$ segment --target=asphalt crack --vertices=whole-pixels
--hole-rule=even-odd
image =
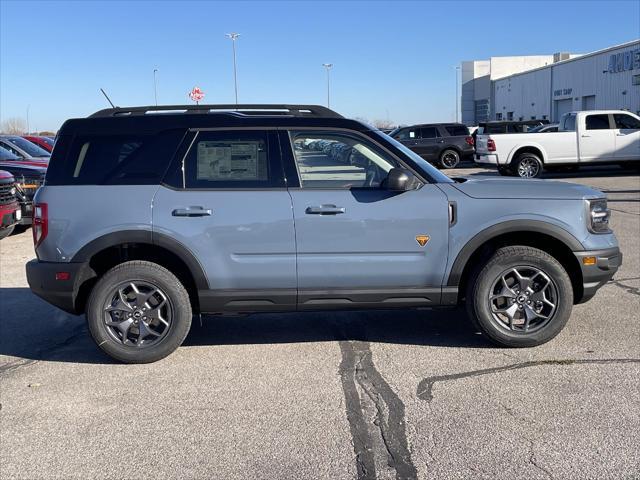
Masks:
[[[386,457],[387,466],[395,471],[395,479],[417,479],[417,471],[412,461],[405,430],[405,408],[403,403],[376,369],[373,361],[369,341],[347,341],[340,341],[342,356],[340,372],[346,403],[346,412],[350,427],[356,459],[357,474],[359,479],[376,479],[376,458]],[[374,422],[367,421],[364,411],[370,406],[375,412]]]
[[[434,399],[433,392],[433,388],[436,383],[456,380],[472,377],[485,375],[539,366],[550,365],[565,366],[570,365],[593,364],[619,364],[636,363],[640,364],[640,359],[630,358],[623,358],[619,359],[578,359],[548,360],[530,361],[512,364],[504,366],[470,371],[453,374],[427,377],[420,381],[417,390],[417,397],[428,402]]]
[[[629,285],[622,283],[623,280],[616,280],[612,279],[607,283],[610,283],[626,291],[626,292],[631,294],[640,296],[640,288]],[[624,279],[627,280],[637,280],[634,278],[630,279]]]

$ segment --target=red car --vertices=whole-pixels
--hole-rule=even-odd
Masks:
[[[10,235],[21,218],[21,210],[16,198],[16,190],[14,178],[9,172],[0,170],[0,240]]]
[[[48,152],[52,152],[55,142],[51,137],[41,136],[22,136],[27,140],[33,143],[42,148]]]

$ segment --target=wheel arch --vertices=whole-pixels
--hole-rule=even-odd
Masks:
[[[472,237],[458,253],[449,273],[446,285],[450,287],[458,287],[458,301],[465,295],[468,283],[484,264],[498,248],[510,245],[525,245],[544,250],[558,260],[567,271],[571,279],[575,300],[582,298],[583,283],[582,278],[582,271],[578,261],[573,252],[583,250],[583,246],[572,234],[560,227],[543,221],[533,220],[513,220],[491,226]]]
[[[203,268],[197,259],[186,246],[172,238],[159,233],[143,230],[115,232],[98,237],[86,245],[73,256],[71,263],[82,263],[83,267],[79,273],[75,287],[77,291],[75,306],[77,311],[83,311],[90,293],[98,278],[112,267],[129,260],[145,260],[154,262],[166,268],[178,277],[187,290],[189,294],[194,312],[199,312],[198,290],[205,290],[209,288],[208,281]]]
[[[509,156],[507,163],[514,166],[519,156],[524,153],[531,153],[539,156],[540,160],[544,166],[546,163],[547,157],[544,149],[542,146],[535,144],[529,144],[522,146],[517,146]]]

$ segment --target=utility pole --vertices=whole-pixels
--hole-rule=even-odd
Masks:
[[[330,70],[333,66],[333,64],[331,63],[322,63],[323,67],[325,67],[327,74],[327,108],[330,108]]]
[[[236,52],[236,41],[241,34],[235,33],[230,33],[225,35],[228,39],[229,37],[232,41],[233,53],[233,68],[234,78],[235,100],[235,104],[238,105],[238,99],[237,76]]]
[[[153,71],[154,85],[154,91],[155,105],[158,106],[157,88],[157,84],[156,75],[158,71],[157,67],[156,69],[155,67]]]

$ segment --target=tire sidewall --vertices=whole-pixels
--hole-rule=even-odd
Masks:
[[[117,360],[127,363],[149,363],[162,359],[177,349],[183,342],[190,329],[192,316],[191,307],[188,294],[176,277],[167,270],[160,266],[149,262],[127,262],[111,269],[101,278],[93,288],[87,304],[86,313],[87,322],[90,333],[97,345],[106,353]],[[129,347],[118,343],[109,333],[104,322],[104,305],[113,294],[116,286],[129,281],[142,281],[156,285],[166,294],[172,305],[173,313],[173,319],[165,336],[158,344],[144,348]]]
[[[460,161],[460,154],[455,150],[448,148],[450,149],[446,149],[441,153],[440,158],[440,162],[439,162],[442,167],[443,168],[447,169],[451,169],[455,168],[459,165]],[[444,156],[450,153],[456,156],[456,163],[452,166],[447,166],[444,162]]]
[[[473,310],[475,314],[474,324],[493,341],[503,346],[523,347],[540,345],[554,338],[565,326],[571,313],[573,302],[573,292],[571,282],[566,272],[558,262],[546,253],[538,251],[544,255],[533,255],[524,253],[508,256],[494,256],[480,272],[474,287],[472,297]],[[506,270],[518,266],[528,266],[535,267],[551,277],[558,291],[558,305],[554,316],[550,322],[540,330],[527,335],[511,332],[498,326],[494,322],[488,301],[489,291],[499,275]]]

